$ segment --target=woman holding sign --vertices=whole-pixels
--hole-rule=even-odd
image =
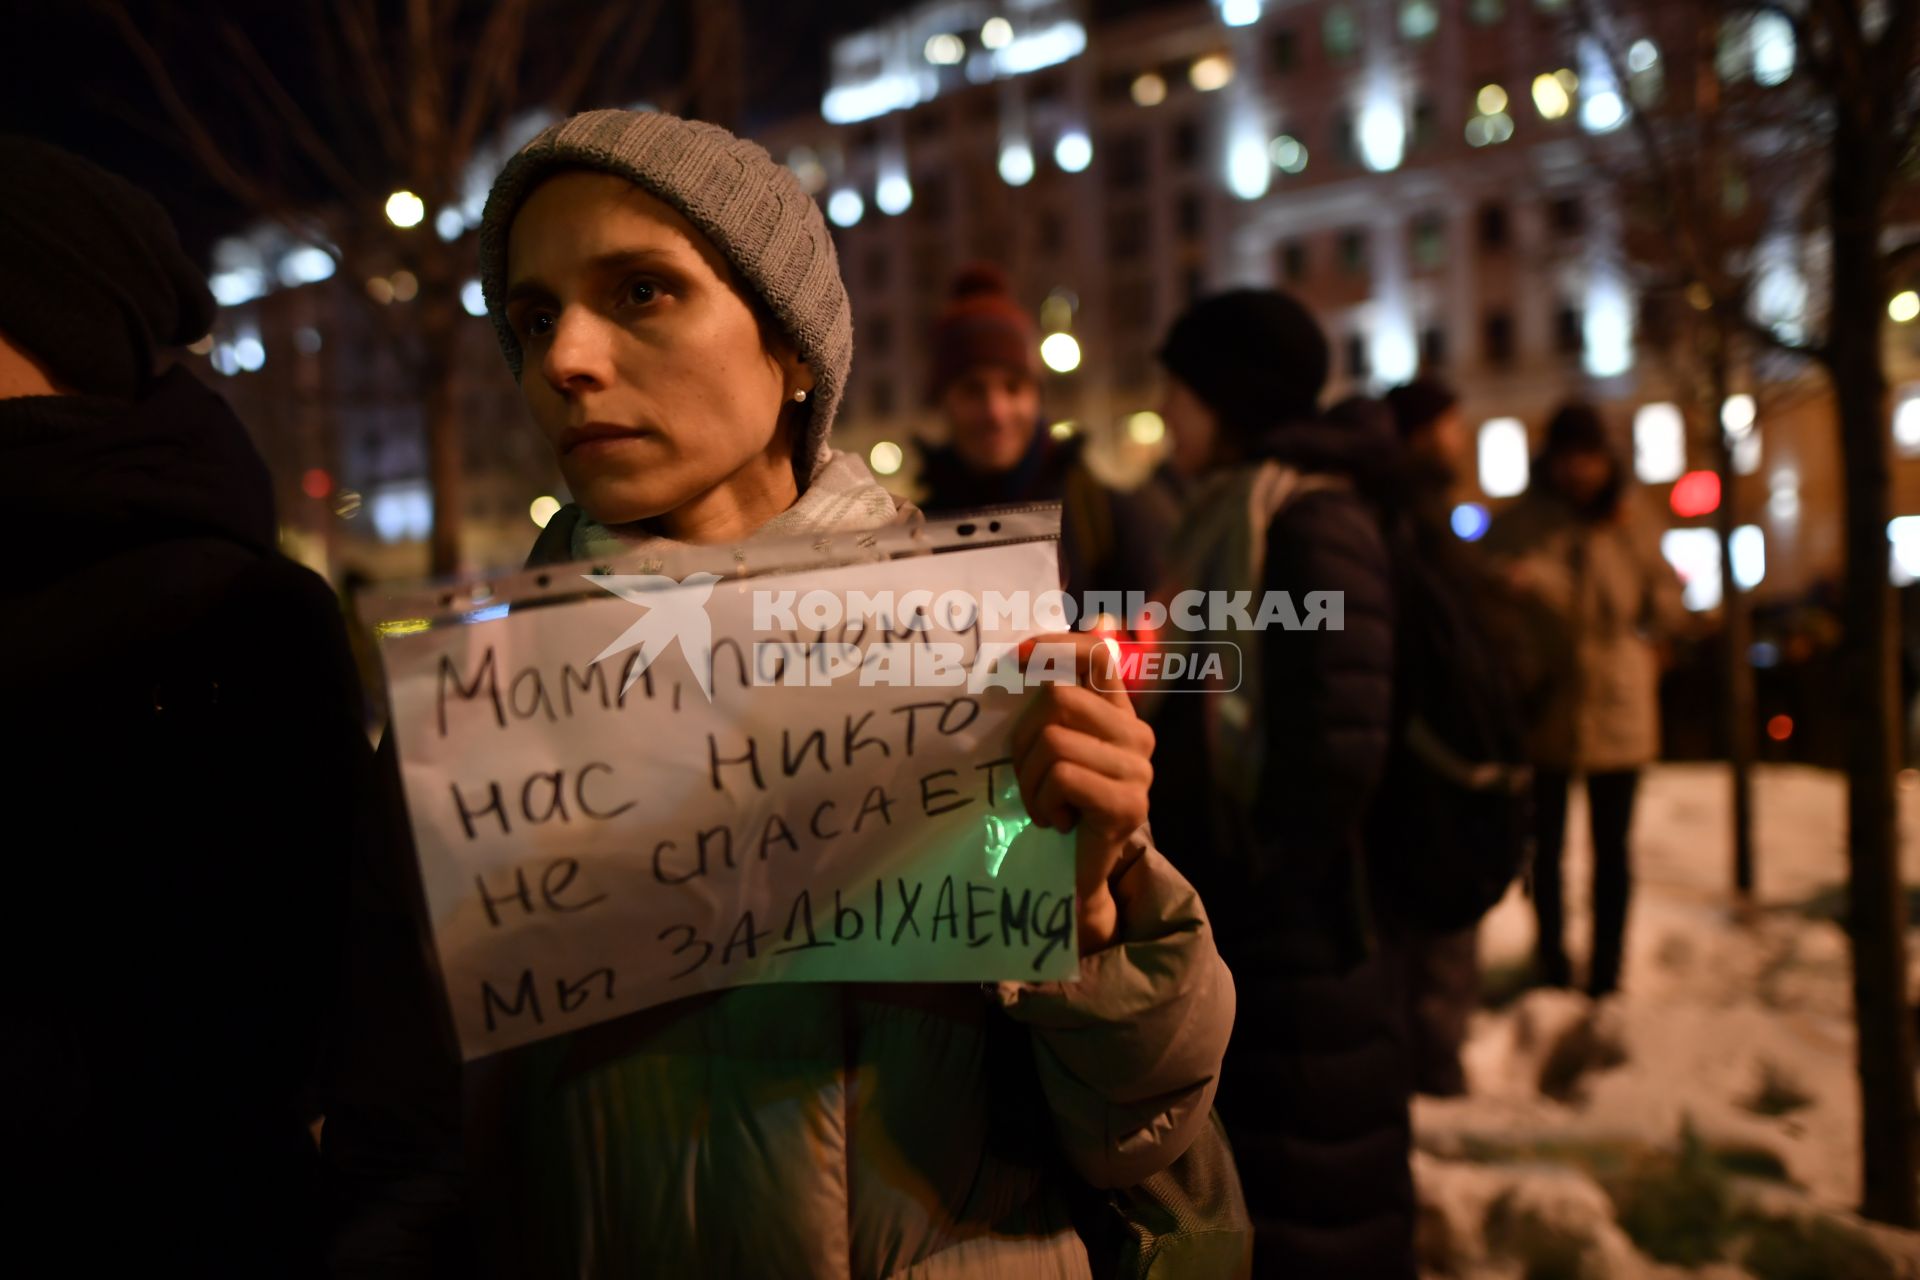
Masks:
[[[1145,837],[1152,737],[1122,695],[1085,688],[1093,663],[1111,660],[1090,636],[1057,637],[1074,645],[1082,685],[1047,687],[1017,723],[1010,747],[1026,807],[1037,824],[1076,830],[1080,975],[1072,984],[752,985],[681,1000],[490,1061],[490,1088],[469,1071],[469,1153],[481,1221],[496,1233],[480,1256],[503,1273],[536,1275],[877,1277],[889,1275],[1090,1277],[1089,1255],[1070,1214],[1092,1188],[1129,1187],[1166,1170],[1204,1134],[1233,1011],[1233,988],[1196,895]],[[552,564],[815,531],[874,528],[908,518],[854,456],[831,450],[828,435],[851,365],[852,322],[832,243],[817,206],[763,150],[716,127],[652,113],[597,111],[550,128],[512,159],[494,185],[481,232],[482,284],[509,365],[577,500],[547,524],[532,558]]]

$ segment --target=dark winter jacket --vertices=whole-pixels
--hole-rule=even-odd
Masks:
[[[949,446],[922,446],[922,508],[933,514],[1003,504],[1059,501],[1063,504],[1060,555],[1065,588],[1078,598],[1085,592],[1149,592],[1158,586],[1163,572],[1163,557],[1176,512],[1152,490],[1120,491],[1105,484],[1089,469],[1079,437],[1057,442],[1042,428],[1019,464],[1006,474],[983,476],[969,470]]]
[[[1366,899],[1363,829],[1389,747],[1393,659],[1392,608],[1387,552],[1368,496],[1380,482],[1393,445],[1385,436],[1353,425],[1299,422],[1263,438],[1249,466],[1271,462],[1335,482],[1294,494],[1265,528],[1262,587],[1300,600],[1310,591],[1344,592],[1344,630],[1265,630],[1247,646],[1247,660],[1259,664],[1261,755],[1254,803],[1239,814],[1201,802],[1231,763],[1212,758],[1204,722],[1209,695],[1165,698],[1159,717],[1152,808],[1156,830],[1179,833],[1183,867],[1211,908],[1221,949],[1237,977],[1242,1002],[1218,1095],[1257,1229],[1256,1273],[1289,1277],[1412,1277],[1412,1192],[1409,1172],[1406,1070],[1388,968],[1373,945]]]
[[[17,558],[0,587],[4,696],[11,728],[10,920],[4,932],[6,968],[14,977],[1,1060],[0,1146],[15,1173],[1,1218],[11,1248],[30,1257],[54,1248],[67,1275],[303,1276],[319,1259],[314,1085],[342,947],[347,851],[358,846],[370,767],[355,674],[335,598],[320,577],[280,556],[269,479],[244,430],[221,400],[177,368],[132,406],[104,398],[47,396],[0,400],[0,524]]]

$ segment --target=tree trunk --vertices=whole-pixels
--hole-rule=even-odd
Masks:
[[[1845,668],[1844,713],[1848,724],[1849,925],[1862,1100],[1863,1216],[1906,1227],[1920,1226],[1920,1183],[1916,1176],[1915,1040],[1906,999],[1905,931],[1908,915],[1899,871],[1896,784],[1899,755],[1899,700],[1894,599],[1888,573],[1889,481],[1887,391],[1881,348],[1882,282],[1878,251],[1882,201],[1877,175],[1888,171],[1873,152],[1885,142],[1869,136],[1861,122],[1845,110],[1837,113],[1829,188],[1832,283],[1829,356],[1838,412],[1845,487],[1846,570],[1844,588]]]
[[[1712,339],[1710,383],[1712,391],[1709,428],[1715,443],[1715,455],[1722,499],[1716,515],[1716,531],[1720,540],[1723,608],[1721,711],[1731,773],[1733,834],[1732,867],[1735,892],[1743,900],[1752,898],[1755,877],[1752,841],[1752,770],[1755,754],[1755,689],[1751,658],[1751,607],[1749,597],[1734,580],[1732,538],[1739,524],[1733,451],[1720,418],[1730,390],[1730,335],[1716,330]]]
[[[420,321],[422,395],[429,476],[432,490],[431,575],[441,577],[458,573],[463,566],[464,469],[457,396],[459,324],[450,285],[435,280],[422,285]]]

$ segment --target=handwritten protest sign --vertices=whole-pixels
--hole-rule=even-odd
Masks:
[[[1011,764],[1010,729],[1028,694],[1004,688],[859,679],[793,680],[814,633],[765,617],[768,594],[1044,592],[1057,581],[1054,544],[1032,542],[737,581],[609,579],[609,594],[384,639],[397,744],[434,937],[463,1054],[471,1058],[703,991],[762,982],[1048,980],[1075,972],[1072,838],[1028,824]],[[877,641],[958,646],[970,662],[1014,643],[981,620],[947,629],[923,616],[923,628],[840,627],[841,648],[864,653]],[[768,670],[768,653],[802,655]]]

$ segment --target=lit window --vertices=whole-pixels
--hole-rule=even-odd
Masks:
[[[1684,419],[1677,405],[1668,401],[1644,405],[1636,412],[1633,425],[1634,469],[1636,477],[1644,484],[1665,484],[1674,482],[1684,473],[1686,461]]]
[[[1403,0],[1399,15],[1399,25],[1402,37],[1411,42],[1419,42],[1428,39],[1436,32],[1439,21],[1437,7],[1433,0]]]
[[[1909,515],[1894,518],[1888,524],[1888,535],[1891,546],[1891,578],[1894,586],[1907,586],[1920,579],[1920,516]]]
[[[1720,604],[1723,590],[1719,541],[1714,529],[1702,527],[1668,529],[1661,537],[1661,552],[1684,584],[1683,604],[1690,610],[1697,612],[1714,609]]]
[[[1483,493],[1492,498],[1512,497],[1523,493],[1528,486],[1530,465],[1527,433],[1524,424],[1518,418],[1497,418],[1484,423],[1480,428],[1477,445],[1479,482]]]
[[[1763,581],[1765,574],[1765,540],[1763,531],[1756,525],[1743,525],[1734,530],[1730,543],[1733,576],[1737,589],[1749,592]]]
[[[1359,45],[1359,26],[1352,7],[1344,2],[1327,9],[1322,22],[1323,40],[1329,57],[1336,61],[1344,61],[1350,59],[1357,53]]]
[[[1893,437],[1896,447],[1902,454],[1911,455],[1920,454],[1920,383],[1909,383],[1899,389],[1892,424]]]

